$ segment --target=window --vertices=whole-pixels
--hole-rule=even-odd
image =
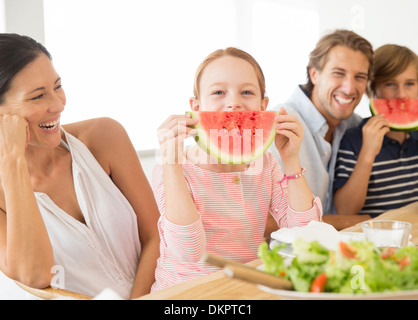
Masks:
[[[45,44],[52,55],[55,66],[62,78],[67,97],[66,110],[62,117],[63,124],[90,118],[108,116],[120,121],[128,132],[136,149],[143,150],[159,148],[156,133],[158,126],[171,114],[182,114],[189,109],[189,99],[192,95],[194,72],[201,60],[212,51],[229,46],[236,46],[253,54],[265,72],[271,107],[287,99],[297,84],[305,82],[308,56],[319,36],[319,18],[314,8],[309,9],[309,1],[296,1],[297,5],[284,5],[290,1],[256,0],[108,0],[44,0]]]

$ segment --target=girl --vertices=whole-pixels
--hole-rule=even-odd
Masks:
[[[164,161],[154,167],[153,182],[154,191],[161,214],[158,225],[160,234],[160,256],[156,271],[156,281],[151,290],[157,290],[219,270],[200,260],[205,251],[245,263],[256,258],[258,247],[262,241],[268,213],[271,211],[279,227],[288,227],[304,225],[313,219],[320,220],[322,213],[322,207],[319,199],[313,196],[305,179],[298,158],[298,153],[303,134],[303,129],[296,117],[288,115],[282,108],[281,115],[277,117],[277,135],[274,141],[283,159],[284,171],[280,168],[277,161],[271,153],[267,152],[250,164],[224,164],[213,161],[207,153],[199,152],[197,144],[183,151],[183,142],[185,138],[193,135],[196,130],[189,128],[197,122],[186,115],[170,116],[160,127],[158,131],[161,153],[174,161]],[[262,70],[251,55],[234,47],[223,50],[218,50],[209,55],[197,69],[194,87],[194,97],[189,100],[192,111],[218,111],[267,110],[268,99],[265,95],[265,84]],[[259,172],[250,168],[262,168]]]
[[[358,213],[375,217],[387,210],[397,208],[418,200],[418,136],[416,131],[411,133],[390,131],[389,123],[382,114],[366,119],[357,127],[347,131],[341,143],[336,167],[335,194],[334,198],[337,211],[342,214],[354,214]],[[375,52],[371,75],[368,85],[368,91],[370,98],[391,99],[418,99],[418,59],[415,53],[406,47],[388,44],[378,48]]]

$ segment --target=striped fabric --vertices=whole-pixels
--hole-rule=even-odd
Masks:
[[[319,198],[315,198],[312,208],[306,212],[295,212],[288,206],[286,182],[282,183],[282,190],[277,182],[283,177],[279,164],[271,152],[266,152],[263,156],[254,161],[249,169],[244,172],[218,173],[203,169],[186,160],[183,166],[184,172],[190,193],[201,218],[191,225],[183,226],[176,225],[165,219],[165,199],[162,166],[157,164],[154,169],[153,176],[153,187],[155,195],[161,214],[158,224],[161,239],[160,254],[156,271],[156,281],[152,288],[152,292],[158,290],[220,270],[201,261],[203,253],[207,252],[244,263],[256,259],[258,248],[263,239],[268,211],[272,212],[280,227],[288,227],[305,225],[312,220],[321,220],[322,208]]]
[[[359,213],[362,214],[370,214],[373,218],[388,210],[401,207],[415,201],[418,201],[418,136],[417,132],[412,132],[407,140],[401,145],[396,141],[385,136],[380,153],[378,154],[372,167],[366,199],[364,206]],[[352,173],[360,151],[362,143],[362,137],[361,128],[365,122],[364,120],[359,127],[348,130],[341,143],[337,159],[334,189],[341,188],[346,182]]]

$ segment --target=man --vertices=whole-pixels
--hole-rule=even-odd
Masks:
[[[289,114],[296,115],[304,126],[304,137],[300,150],[300,163],[306,170],[305,176],[315,196],[321,197],[325,216],[324,221],[333,224],[338,230],[368,217],[351,216],[351,221],[343,221],[340,217],[328,215],[335,212],[333,204],[333,182],[336,157],[341,139],[347,128],[355,126],[361,121],[360,117],[354,113],[354,109],[359,103],[366,89],[368,77],[373,57],[372,45],[366,40],[355,33],[347,30],[337,30],[322,37],[310,55],[310,59],[307,68],[307,84],[298,86],[293,94],[285,104],[277,106],[272,110],[278,110],[283,106]],[[273,145],[270,149],[280,161],[279,154]]]

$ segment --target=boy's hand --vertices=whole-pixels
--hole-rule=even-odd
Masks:
[[[389,123],[387,119],[384,118],[384,116],[379,114],[370,118],[367,122],[362,128],[363,140],[362,148],[364,152],[367,152],[367,155],[372,158],[373,161],[381,149],[384,136],[390,131]]]

